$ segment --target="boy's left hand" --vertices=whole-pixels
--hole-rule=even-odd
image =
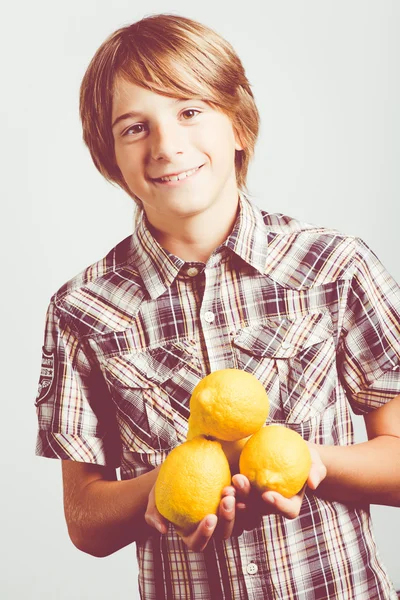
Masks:
[[[305,492],[306,484],[314,491],[325,477],[327,472],[326,468],[319,454],[317,445],[307,441],[311,455],[312,463],[308,478],[306,483],[300,492],[291,498],[286,498],[277,492],[267,491],[261,494],[252,488],[248,479],[242,474],[233,475],[232,482],[236,490],[236,518],[234,534],[239,535],[244,530],[251,530],[259,524],[261,516],[271,514],[279,514],[289,519],[294,519],[299,515]]]

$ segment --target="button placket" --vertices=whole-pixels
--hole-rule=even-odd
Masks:
[[[201,329],[201,342],[203,351],[206,358],[206,363],[207,372],[212,372],[219,369],[225,369],[232,366],[232,361],[226,351],[228,347],[230,352],[229,331],[234,323],[226,322],[226,315],[222,309],[223,303],[223,299],[221,295],[221,279],[223,271],[221,265],[217,264],[210,269],[208,262],[204,273],[204,289],[203,300],[200,309],[200,317],[199,322]],[[228,293],[228,288],[224,287],[224,294]],[[249,561],[247,560],[244,565]]]
[[[251,562],[246,566],[246,570],[249,575],[253,575],[257,573],[258,571],[258,567],[256,563],[252,562]]]
[[[243,543],[239,545],[239,549],[245,588],[249,599],[255,600],[259,598],[267,598],[271,597],[269,592],[266,574],[264,559],[260,559],[258,550],[260,543],[259,535],[257,529],[249,531],[242,531]]]
[[[211,323],[214,322],[215,318],[215,314],[214,313],[210,311],[206,311],[204,314],[204,319],[207,323]]]
[[[216,296],[219,290],[220,271],[217,267],[211,268],[207,267],[204,272],[204,292],[200,312],[200,319],[201,334],[204,346],[204,353],[206,357],[206,363],[207,372],[211,372],[221,368],[226,367],[225,363],[218,350],[218,346],[214,340],[224,333],[218,331],[217,322],[219,326],[218,315],[219,300]],[[209,310],[210,307],[215,310]]]
[[[291,349],[292,345],[290,342],[284,340],[283,342],[282,340],[281,346],[283,350],[287,350]]]

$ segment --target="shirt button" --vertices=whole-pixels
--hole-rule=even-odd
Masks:
[[[246,568],[248,574],[252,575],[257,573],[258,571],[258,566],[254,563],[252,562],[248,564]]]
[[[199,269],[195,267],[191,267],[187,269],[187,275],[191,277],[194,277],[198,275],[199,271]]]
[[[211,323],[213,322],[215,318],[215,314],[213,312],[209,311],[208,311],[204,313],[204,318],[207,323]]]

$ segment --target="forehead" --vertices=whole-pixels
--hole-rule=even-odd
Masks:
[[[146,87],[141,86],[134,82],[128,81],[122,77],[117,77],[114,83],[112,96],[113,104],[132,101],[145,101],[151,102],[152,99],[167,97],[166,95],[151,90]]]
[[[127,81],[121,78],[116,78],[113,89],[112,99],[113,111],[116,107],[128,104],[136,104],[144,106],[150,106],[155,103],[170,103],[178,99],[178,98],[171,95],[163,94],[156,92],[132,82]]]

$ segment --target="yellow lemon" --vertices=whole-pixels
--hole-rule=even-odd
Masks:
[[[224,452],[228,460],[232,473],[237,473],[239,465],[239,458],[242,450],[245,444],[251,436],[246,436],[248,437],[233,441],[226,441],[218,439],[215,441],[219,441]],[[189,427],[187,436],[187,440],[190,440],[197,436],[201,435],[200,429],[197,424],[193,424],[193,419],[192,421],[189,416]],[[212,438],[210,435],[210,439],[216,439]]]
[[[302,488],[308,477],[311,466],[311,457],[309,449],[305,441],[297,432],[280,425],[270,425],[262,428],[252,436],[245,445],[240,456],[239,464],[240,472],[246,476],[252,485],[258,489],[261,493],[268,490],[273,490],[288,498],[297,494]]]
[[[264,424],[268,416],[269,408],[269,401],[264,387],[254,375],[238,369],[221,369],[213,372],[205,377],[196,385],[190,400],[189,437],[200,434],[226,441],[235,441],[245,438],[259,430]]]
[[[239,472],[239,461],[240,455],[244,446],[251,436],[238,440],[231,442],[220,440],[221,446],[228,460],[231,469],[231,473],[235,473]]]
[[[187,441],[173,449],[162,464],[155,484],[155,500],[158,511],[168,520],[176,525],[177,529],[183,533],[187,533],[208,514],[217,514],[223,488],[231,484],[231,475],[228,461],[219,442],[210,440],[200,436]]]

